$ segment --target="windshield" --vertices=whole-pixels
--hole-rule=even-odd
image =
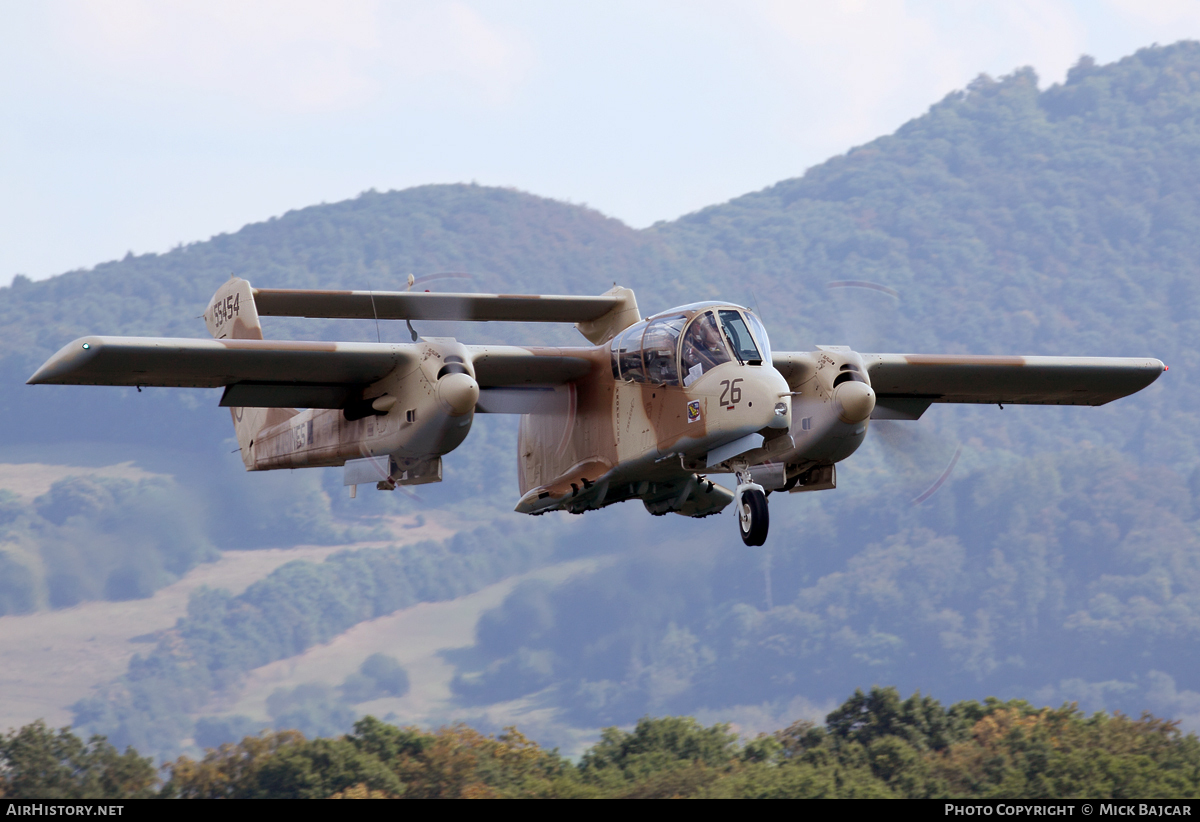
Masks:
[[[615,378],[641,382],[645,380],[641,350],[642,335],[646,327],[646,323],[637,323],[627,329],[614,339],[611,345],[613,372]]]
[[[642,345],[644,352],[646,381],[664,384],[678,383],[678,375],[676,369],[676,355],[678,339],[686,321],[686,315],[678,315],[653,320],[646,329]]]
[[[745,315],[763,358],[764,363],[771,364],[771,352],[769,340],[765,327],[755,314],[746,310]]]
[[[763,359],[746,324],[740,312],[733,310],[721,310],[719,313],[722,326],[738,359],[744,364],[760,365]]]
[[[695,318],[684,336],[681,360],[684,386],[688,386],[713,367],[729,361],[730,357],[718,328],[716,318],[710,310]]]

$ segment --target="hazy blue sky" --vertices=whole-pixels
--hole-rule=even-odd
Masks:
[[[1024,64],[1034,66],[1045,85],[1060,81],[1082,52],[1108,63],[1151,43],[1200,38],[1200,3],[1195,0],[1006,0],[1002,2],[774,1],[445,2],[153,0],[0,1],[0,285],[19,272],[38,278],[136,252],[161,251],[299,207],[351,197],[364,190],[473,180],[586,204],[639,227],[767,186],[897,127],[982,72],[1000,76]]]

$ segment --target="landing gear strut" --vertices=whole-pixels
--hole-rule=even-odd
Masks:
[[[765,543],[769,526],[769,511],[764,488],[753,482],[748,467],[736,471],[738,483],[735,493],[735,501],[739,519],[739,529],[743,542],[749,546],[760,546]]]

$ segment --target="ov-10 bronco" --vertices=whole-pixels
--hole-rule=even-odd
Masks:
[[[32,384],[224,387],[220,404],[230,408],[243,461],[248,471],[341,465],[352,497],[359,484],[374,483],[379,490],[442,480],[441,458],[465,441],[476,413],[519,413],[519,513],[538,514],[558,510],[579,513],[636,498],[653,514],[713,515],[735,502],[742,539],[749,545],[763,545],[768,531],[767,492],[829,489],[835,487],[835,464],[857,451],[872,419],[917,420],[931,403],[1100,405],[1135,392],[1152,383],[1166,367],[1157,359],[860,354],[844,346],[819,346],[815,351],[773,352],[763,323],[747,308],[717,301],[690,304],[641,318],[632,290],[616,287],[599,297],[259,289],[233,277],[218,290],[203,315],[214,340],[90,336],[64,346],[27,381]],[[404,344],[264,340],[259,315],[369,319],[573,322],[591,345],[565,348],[464,344],[450,338],[417,338]],[[734,474],[734,491],[710,481],[714,474]]]

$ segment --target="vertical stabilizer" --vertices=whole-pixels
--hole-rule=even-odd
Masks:
[[[251,286],[247,280],[232,276],[214,295],[203,315],[209,331],[215,339],[243,339],[262,340],[263,336]],[[298,413],[295,409],[234,407],[230,409],[243,461],[249,471],[255,468],[254,448],[255,439],[263,429],[287,420]]]
[[[618,297],[621,302],[605,314],[594,320],[577,323],[576,327],[593,345],[599,345],[607,342],[626,328],[640,321],[641,318],[634,293],[631,289],[615,286],[602,296]]]
[[[204,317],[208,330],[215,339],[263,339],[261,325],[255,303],[252,288],[247,280],[233,276],[217,290],[204,313]]]

